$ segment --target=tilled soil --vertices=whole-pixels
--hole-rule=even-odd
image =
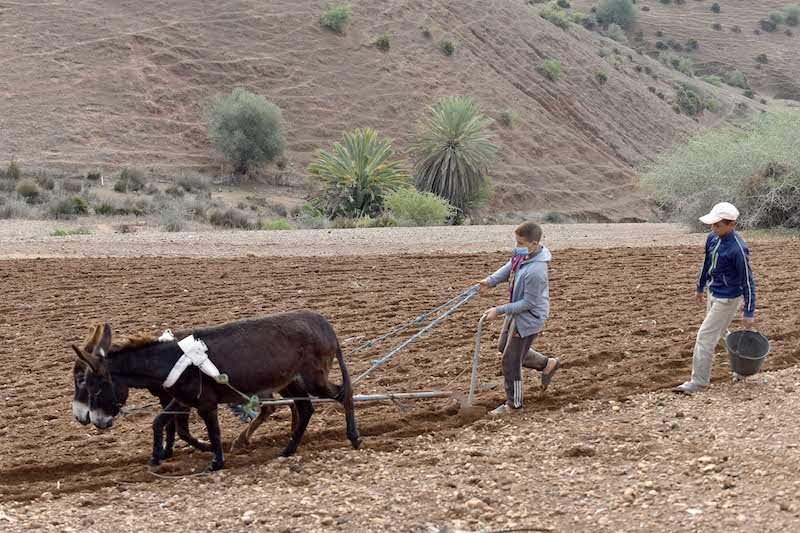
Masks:
[[[82,340],[89,323],[107,319],[119,333],[216,323],[294,308],[313,308],[328,316],[348,349],[364,337],[375,337],[433,307],[500,265],[506,254],[377,257],[190,259],[173,258],[0,260],[3,300],[0,304],[0,349],[7,373],[0,387],[1,500],[25,501],[45,494],[61,495],[160,479],[145,470],[150,445],[152,412],[143,411],[118,419],[113,429],[103,432],[78,425],[72,418],[69,403],[72,395],[70,342]],[[565,366],[547,395],[540,393],[536,376],[526,375],[527,410],[537,412],[578,408],[586,400],[622,400],[636,393],[661,390],[688,376],[693,336],[704,312],[691,299],[701,252],[696,246],[646,249],[566,250],[556,253],[551,269],[553,312],[546,332],[535,345],[543,352],[561,357]],[[357,393],[436,389],[467,391],[476,323],[482,311],[506,298],[499,287],[487,298],[472,301],[453,317],[360,384]],[[774,350],[765,368],[771,370],[795,364],[800,358],[800,327],[794,268],[800,265],[800,245],[797,241],[762,242],[752,246],[753,266],[759,289],[760,329],[771,338]],[[381,453],[402,449],[424,434],[436,442],[454,438],[478,417],[460,416],[456,403],[448,399],[413,403],[360,405],[357,414],[366,449],[378,455],[358,455],[365,481],[380,462]],[[239,476],[271,461],[288,439],[288,410],[283,410],[257,433],[250,454],[227,455],[228,476]],[[329,453],[348,454],[343,416],[336,407],[319,407],[301,447],[303,457],[322,457]],[[500,383],[499,359],[494,349],[500,324],[495,324],[485,333],[478,404],[487,409],[503,401]],[[182,449],[162,468],[161,475],[183,475],[203,470],[211,456]],[[377,355],[385,353],[392,343],[348,358],[353,375],[367,368]],[[227,447],[242,427],[231,413],[223,412],[223,432]],[[128,406],[142,405],[152,400],[145,394],[134,394]],[[713,378],[726,377],[727,365],[720,356]],[[192,432],[205,438],[202,426],[195,421]]]

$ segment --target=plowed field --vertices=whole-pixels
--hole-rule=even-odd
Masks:
[[[0,387],[0,500],[26,500],[57,489],[62,493],[153,479],[145,467],[150,448],[152,411],[142,410],[117,420],[113,429],[103,432],[74,422],[69,408],[72,394],[70,342],[81,341],[90,322],[108,320],[119,334],[216,323],[288,309],[312,308],[328,316],[347,348],[356,345],[360,336],[375,337],[435,306],[503,263],[505,254],[441,256],[204,259],[154,258],[0,260],[0,359],[4,366]],[[545,334],[536,342],[539,351],[561,357],[565,366],[546,395],[540,394],[536,375],[526,374],[526,409],[549,409],[596,398],[616,398],[675,385],[689,374],[693,337],[704,313],[690,298],[702,250],[697,247],[557,251],[551,269],[553,311]],[[356,392],[444,389],[467,390],[476,323],[483,309],[503,301],[506,292],[499,287],[489,297],[473,300],[444,324],[360,384]],[[800,360],[800,327],[795,268],[800,268],[800,242],[762,242],[752,246],[753,267],[759,290],[760,327],[774,342],[767,370],[788,366]],[[392,450],[402,439],[428,433],[441,440],[472,420],[459,416],[456,403],[447,399],[404,404],[362,404],[356,414],[367,447]],[[250,454],[227,455],[227,466],[233,471],[273,459],[288,438],[288,409],[282,410],[256,434]],[[342,413],[335,407],[319,407],[300,450],[304,455],[347,446]],[[488,328],[482,353],[480,405],[491,408],[503,400],[500,384],[499,360],[494,348],[500,327],[497,323]],[[162,475],[187,474],[205,467],[211,456],[183,448],[163,467]],[[363,370],[392,344],[348,358],[352,374]],[[241,427],[233,414],[221,412],[226,449]],[[728,365],[720,355],[714,373],[715,380],[724,377]],[[128,407],[152,401],[145,393],[132,394]],[[205,440],[204,427],[194,419],[191,431]]]

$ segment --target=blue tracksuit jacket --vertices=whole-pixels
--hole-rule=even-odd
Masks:
[[[707,286],[710,293],[716,298],[737,298],[743,295],[744,305],[744,316],[753,317],[756,309],[756,289],[749,262],[749,250],[742,238],[737,232],[733,231],[724,238],[717,237],[713,232],[709,234],[705,248],[705,259],[697,285],[697,292],[702,293]]]

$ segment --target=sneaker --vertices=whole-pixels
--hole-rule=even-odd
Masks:
[[[541,388],[544,392],[548,387],[556,373],[561,368],[561,364],[559,358],[549,358],[546,367],[542,370],[541,379]]]
[[[513,410],[511,406],[505,403],[495,409],[489,412],[490,416],[497,417],[504,415]]]
[[[688,381],[674,388],[673,391],[679,393],[690,395],[706,390],[707,386],[701,385],[694,382]]]

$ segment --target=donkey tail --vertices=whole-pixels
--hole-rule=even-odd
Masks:
[[[342,385],[336,399],[338,402],[344,402],[347,398],[351,404],[352,402],[353,390],[352,383],[348,368],[345,362],[343,353],[341,347],[337,341],[337,347],[336,356],[340,369],[342,377]]]

